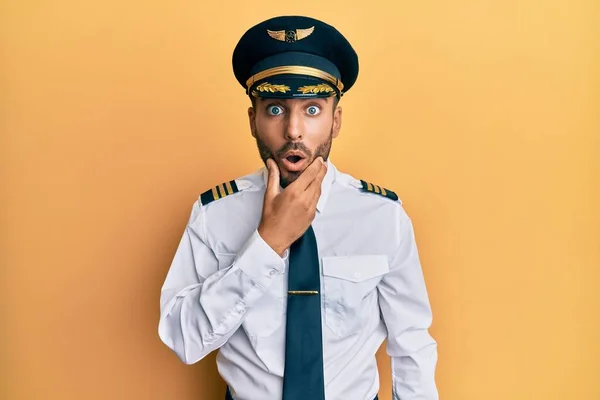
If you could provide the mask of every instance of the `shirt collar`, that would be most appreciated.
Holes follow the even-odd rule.
[[[337,173],[337,169],[329,158],[327,161],[327,171],[321,185],[321,194],[316,207],[317,211],[320,213],[324,212],[325,206],[331,190],[332,186],[336,179]],[[266,188],[268,180],[268,169],[264,166],[262,174],[263,178],[263,182]]]

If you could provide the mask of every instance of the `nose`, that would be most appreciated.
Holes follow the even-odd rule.
[[[302,117],[299,111],[295,110],[290,110],[288,114],[287,123],[285,134],[286,139],[290,141],[296,141],[302,139],[304,127]]]

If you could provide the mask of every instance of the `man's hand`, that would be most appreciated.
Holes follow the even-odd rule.
[[[269,176],[265,194],[261,221],[258,228],[258,232],[263,239],[268,244],[281,256],[292,243],[304,234],[314,219],[316,212],[316,206],[321,194],[321,184],[326,173],[328,167],[321,157],[317,157],[311,164],[296,180],[281,191],[279,170],[277,164],[271,159],[266,160]]]

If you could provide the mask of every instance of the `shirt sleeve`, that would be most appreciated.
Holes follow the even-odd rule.
[[[390,264],[390,270],[382,280],[378,288],[379,301],[382,315],[388,331],[387,342],[387,352],[391,359],[392,383],[393,400],[438,400],[439,397],[435,381],[435,372],[437,360],[437,344],[429,332],[432,321],[432,314],[417,249],[412,223],[406,213],[402,211],[399,234],[399,244]]]
[[[207,242],[205,215],[201,205],[197,202],[193,206],[192,214],[182,236],[161,290],[160,299],[160,313],[158,331],[160,339],[186,364],[193,364],[224,344],[242,324],[246,311],[254,305],[268,289],[275,276],[283,272],[288,252],[281,257],[254,231],[229,266],[219,269],[218,260]]]

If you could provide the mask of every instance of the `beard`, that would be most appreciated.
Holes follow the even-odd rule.
[[[294,150],[302,152],[309,161],[307,166],[311,164],[317,157],[321,156],[325,162],[327,161],[331,150],[333,135],[333,130],[332,128],[327,139],[316,148],[313,152],[300,142],[286,142],[281,148],[274,152],[260,139],[260,133],[256,134],[257,147],[261,158],[265,165],[268,158],[275,160],[279,168],[279,162],[278,162],[285,153],[289,151]],[[300,176],[303,171],[293,172],[295,171],[286,171],[289,176],[282,176],[280,167],[280,185],[284,188],[296,180]]]

